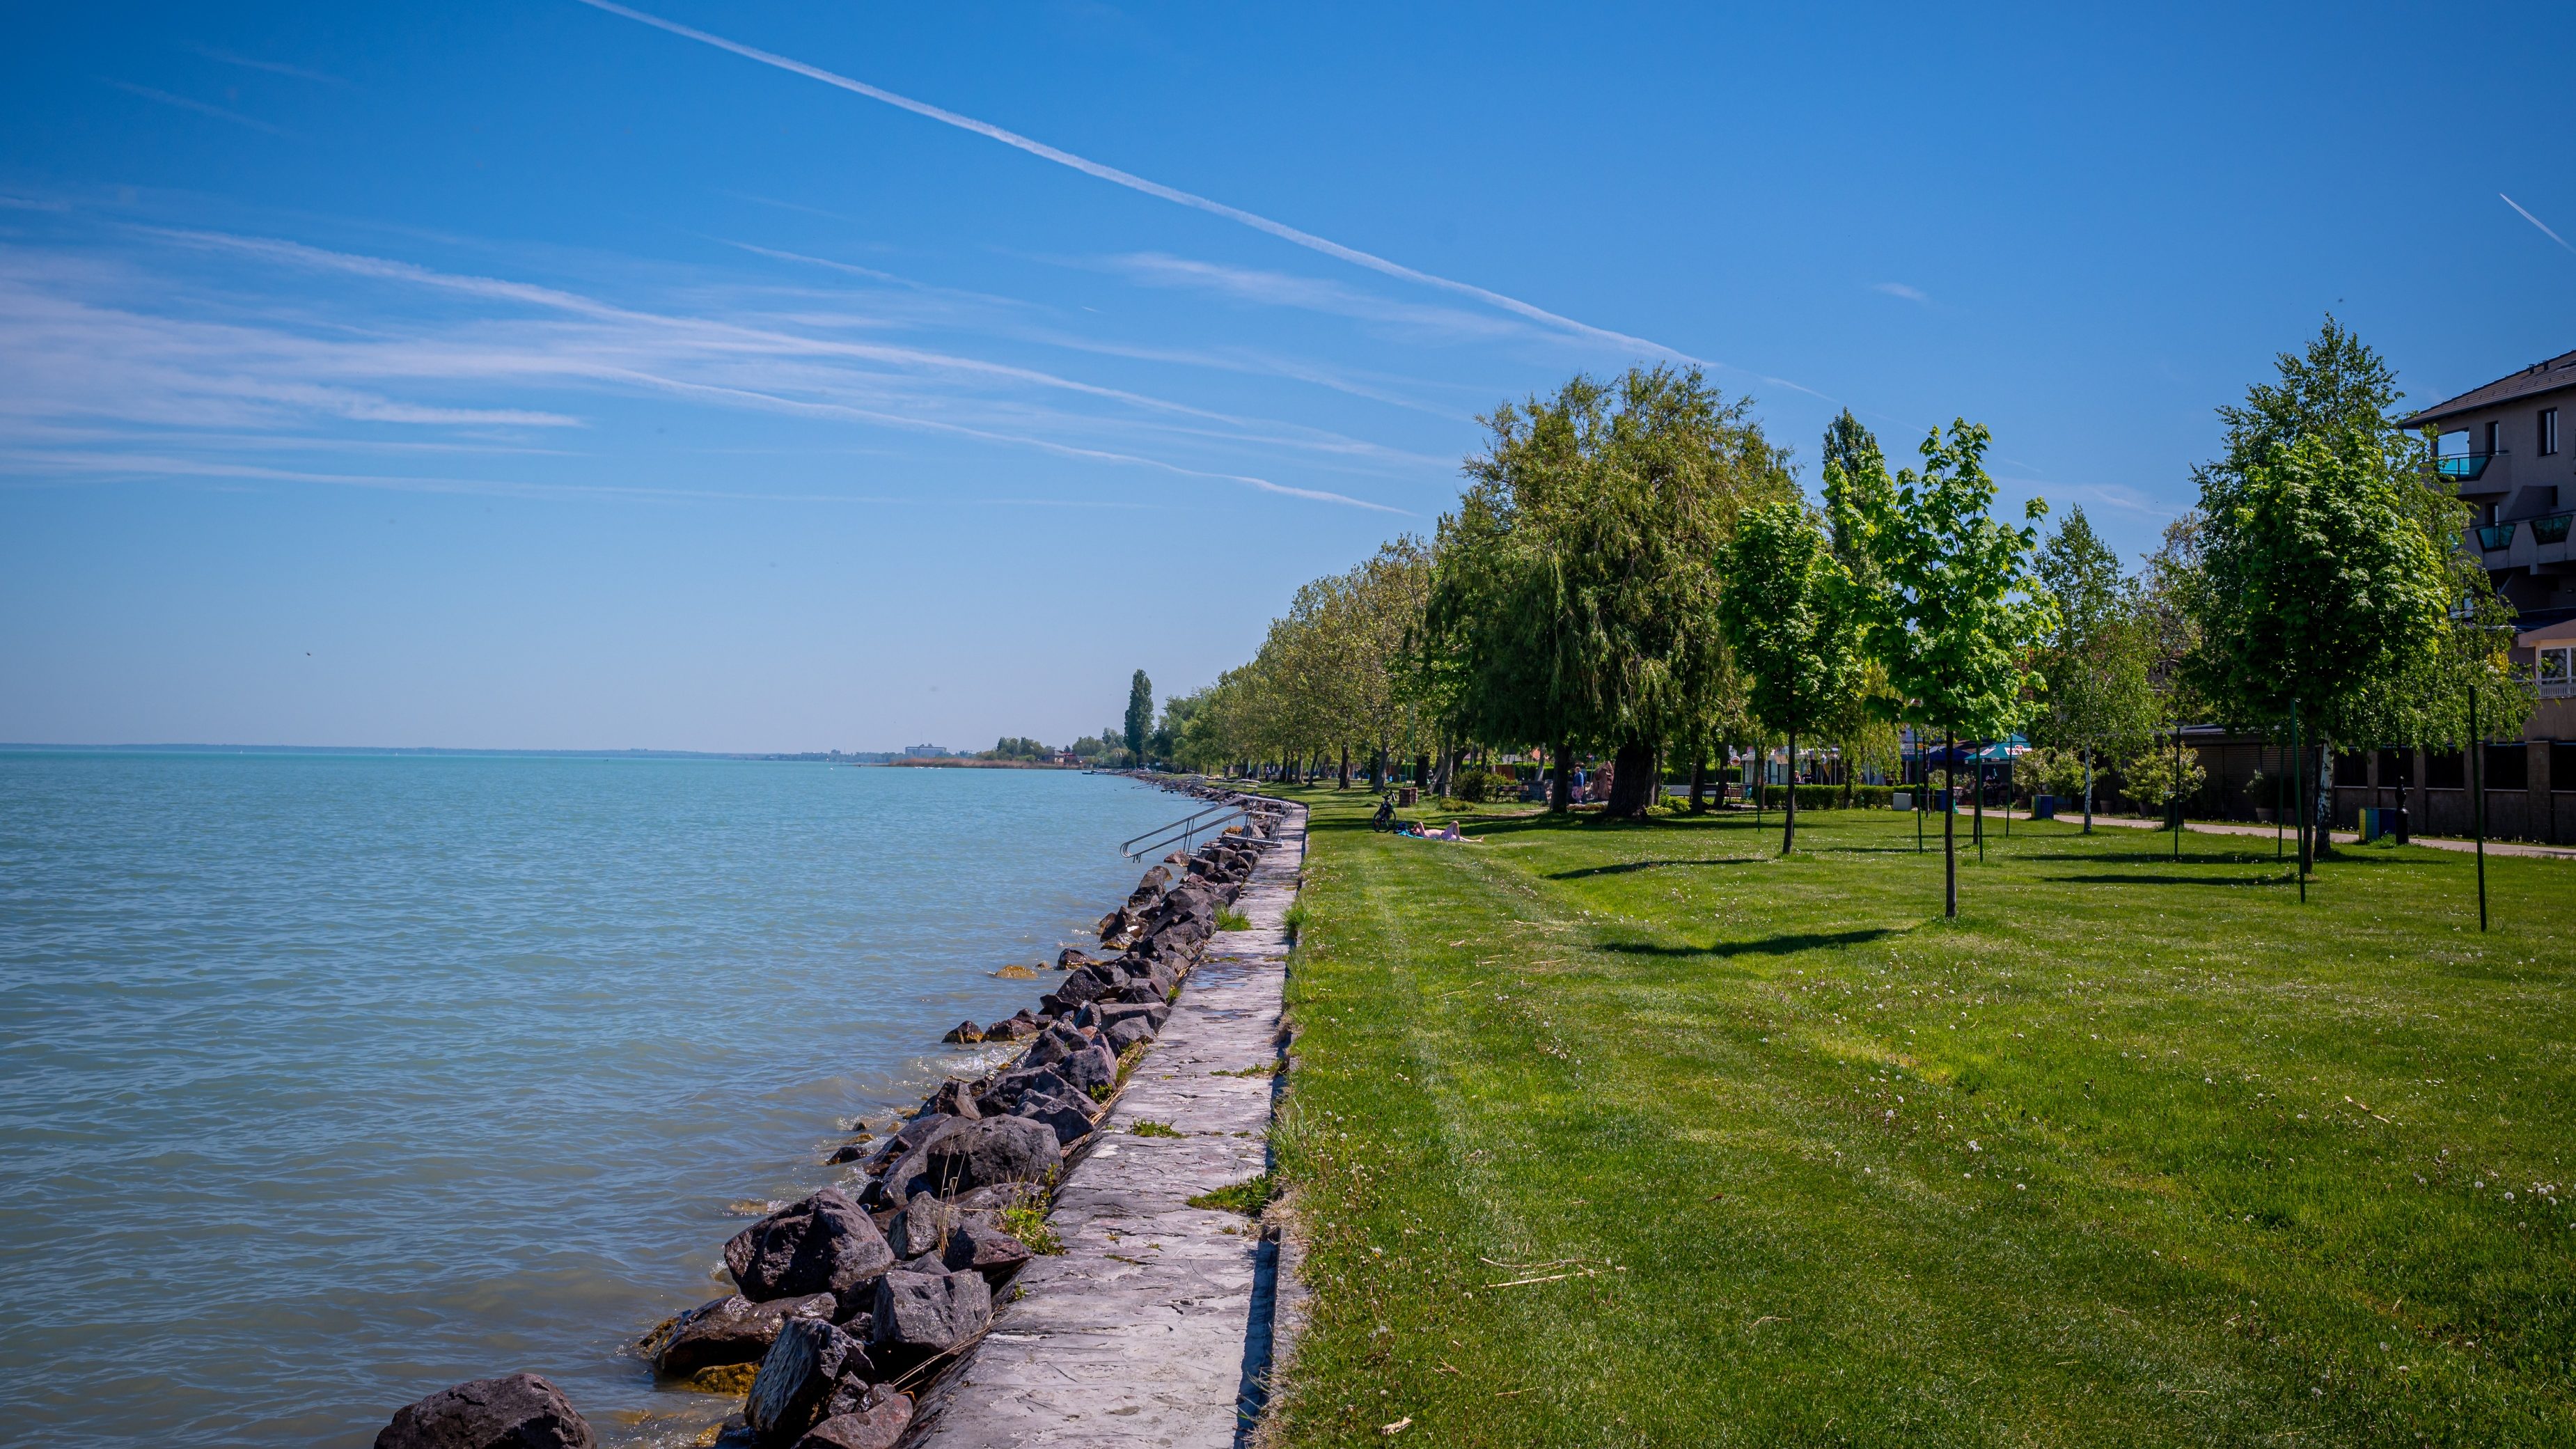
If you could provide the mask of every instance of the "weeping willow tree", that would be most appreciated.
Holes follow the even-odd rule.
[[[1640,817],[1658,794],[1658,746],[1706,727],[1725,681],[1725,652],[1715,625],[1718,555],[1745,504],[1795,496],[1784,453],[1765,439],[1743,399],[1727,400],[1700,372],[1635,368],[1612,383],[1578,375],[1551,396],[1503,406],[1488,418],[1488,447],[1465,464],[1470,487],[1439,530],[1425,629],[1453,658],[1454,716],[1464,732],[1492,744],[1545,746],[1555,759],[1553,808],[1570,809],[1572,762],[1578,747],[1609,751],[1616,759],[1611,813]]]

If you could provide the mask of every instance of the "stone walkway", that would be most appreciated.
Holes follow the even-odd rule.
[[[922,1449],[1000,1449],[1004,1446],[1236,1446],[1260,1413],[1275,1321],[1293,1322],[1295,1304],[1275,1246],[1243,1215],[1187,1206],[1187,1200],[1265,1172],[1288,950],[1284,921],[1304,857],[1305,811],[1297,807],[1232,908],[1250,920],[1249,929],[1213,935],[1158,1038],[1140,1060],[1092,1148],[1069,1169],[1050,1221],[1066,1252],[1031,1262],[986,1337],[924,1402],[914,1443]],[[1163,1123],[1179,1137],[1133,1135],[1139,1122]]]

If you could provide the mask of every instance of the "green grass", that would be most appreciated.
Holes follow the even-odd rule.
[[[1184,1135],[1170,1124],[1149,1119],[1138,1119],[1129,1129],[1132,1135],[1143,1137],[1177,1138]]]
[[[1248,917],[1230,908],[1219,910],[1216,917],[1214,929],[1218,931],[1241,931],[1250,929],[1251,924]]]
[[[1232,1212],[1257,1218],[1276,1195],[1277,1185],[1272,1175],[1265,1173],[1253,1178],[1186,1199],[1186,1205],[1195,1208]]]
[[[1372,835],[1366,801],[1318,792],[1289,998],[1299,1034],[1276,1149],[1308,1235],[1315,1313],[1283,1399],[1289,1445],[1381,1443],[1380,1426],[1411,1417],[1404,1443],[1458,1445],[1941,1444],[2576,1444],[2576,993],[2576,865],[2490,858],[2497,931],[2478,935],[2470,858],[2421,848],[2348,850],[2323,866],[2304,908],[2264,839],[2163,835],[2026,823],[1962,858],[1962,919],[1941,921],[1939,852],[1915,853],[1912,816],[1860,811],[1802,815],[1800,855],[1777,859],[1778,814],[1619,822],[1482,815],[1467,846]]]
[[[1065,1247],[1046,1217],[1046,1209],[1035,1205],[1023,1204],[1003,1208],[998,1215],[999,1224],[1004,1232],[1017,1239],[1034,1254],[1044,1256],[1061,1255]]]

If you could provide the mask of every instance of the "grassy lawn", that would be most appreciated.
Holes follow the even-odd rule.
[[[1778,816],[1621,823],[1488,817],[1470,823],[1481,845],[1431,844],[1368,833],[1370,795],[1319,791],[1290,1001],[1299,1032],[1278,1157],[1311,1236],[1316,1313],[1286,1398],[1291,1445],[1382,1443],[1451,1444],[2576,1444],[2576,865],[2491,858],[2497,930],[2478,935],[2470,858],[2426,849],[2354,848],[2324,866],[2303,909],[2266,840],[2171,836],[2026,823],[1962,862],[1962,919],[1941,921],[1939,847],[1916,854],[1912,817],[1871,811],[1804,815],[1799,856],[1776,859]]]

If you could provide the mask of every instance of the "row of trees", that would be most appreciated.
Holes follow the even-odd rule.
[[[1956,746],[2024,731],[2084,774],[2118,760],[2133,786],[2179,794],[2184,782],[2155,749],[2161,730],[2189,719],[2266,732],[2312,748],[2319,801],[2334,744],[2439,744],[2461,739],[2467,690],[2487,689],[2493,718],[2514,719],[2517,693],[2504,666],[2506,610],[2457,544],[2467,513],[2393,414],[2399,395],[2387,366],[2330,318],[2318,339],[2222,415],[2223,455],[2195,472],[2201,499],[2134,577],[2076,509],[2042,544],[2036,499],[2015,523],[1996,518],[1986,428],[1962,420],[1922,441],[1916,464],[1891,471],[1875,439],[1846,411],[1823,439],[1820,508],[1742,400],[1723,397],[1699,372],[1645,367],[1497,409],[1460,501],[1429,543],[1403,537],[1349,572],[1308,583],[1250,661],[1164,710],[1169,759],[1187,769],[1329,767],[1347,785],[1356,759],[1376,785],[1394,761],[1435,758],[1441,781],[1468,750],[1542,748],[1555,760],[1552,808],[1566,810],[1577,756],[1613,757],[1612,814],[1643,816],[1670,768],[1688,764],[1696,807],[1708,757],[1735,744],[1828,743],[1852,759],[1892,765],[1899,722]],[[1945,819],[1946,906],[1956,908],[1955,857]],[[1781,849],[1797,842],[1793,790]]]

